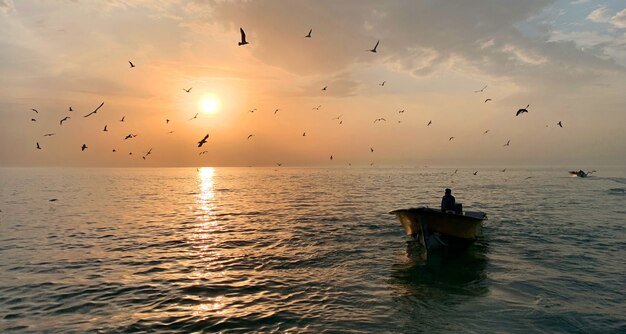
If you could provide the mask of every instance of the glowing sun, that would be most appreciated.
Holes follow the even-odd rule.
[[[218,111],[220,107],[220,103],[219,99],[215,96],[209,95],[207,95],[202,97],[198,103],[199,109],[204,112],[207,113],[214,113]]]

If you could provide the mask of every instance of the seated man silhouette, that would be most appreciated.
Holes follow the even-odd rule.
[[[454,213],[455,211],[456,204],[455,199],[455,197],[451,195],[451,189],[447,188],[446,190],[445,188],[445,194],[442,198],[441,207],[441,211],[445,213],[447,212]]]

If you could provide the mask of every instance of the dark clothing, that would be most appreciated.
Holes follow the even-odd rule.
[[[445,195],[442,197],[441,208],[442,212],[446,212],[448,210],[455,210],[455,197],[451,195]]]

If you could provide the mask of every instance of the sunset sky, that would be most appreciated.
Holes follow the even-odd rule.
[[[65,1],[0,0],[0,166],[270,166],[280,162],[285,166],[458,166],[481,165],[515,166],[554,165],[591,168],[597,165],[626,165],[626,3],[622,1],[569,0],[565,1],[532,0],[464,1],[141,1],[137,0]],[[249,44],[238,47],[240,26],[245,30]],[[209,133],[207,143],[199,148],[196,142]],[[528,112],[516,117],[516,111],[529,104]],[[103,102],[97,113],[84,118]],[[368,52],[379,41],[376,53]],[[60,119],[71,116],[60,126]]]

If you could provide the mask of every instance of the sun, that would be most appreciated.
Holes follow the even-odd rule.
[[[198,105],[199,109],[204,112],[210,114],[215,113],[219,110],[220,106],[220,102],[218,98],[216,96],[210,95],[205,95],[199,100]]]

